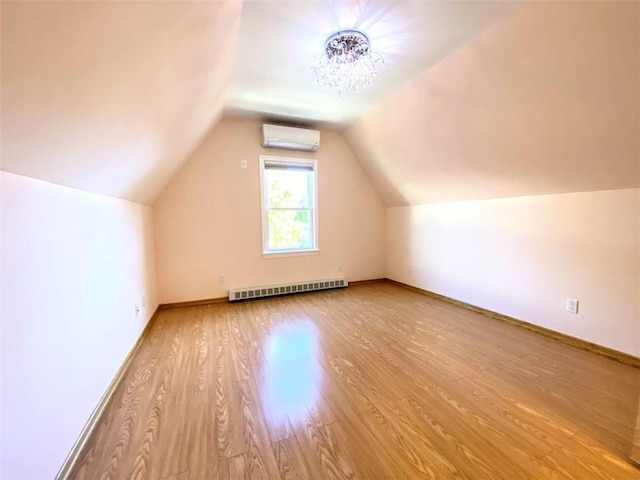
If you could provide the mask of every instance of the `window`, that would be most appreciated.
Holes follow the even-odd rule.
[[[298,159],[261,156],[262,210],[263,251],[265,255],[315,252],[318,248],[317,239],[317,215],[316,176],[317,170],[316,159]]]

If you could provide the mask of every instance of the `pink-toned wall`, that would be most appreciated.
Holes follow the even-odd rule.
[[[13,480],[54,478],[84,425],[157,306],[152,218],[151,208],[130,202],[77,190],[6,172],[0,172],[2,227],[1,273],[2,361],[1,397],[2,409],[1,479]],[[144,296],[146,304],[136,316],[134,304],[142,301]]]
[[[185,301],[226,296],[229,288],[344,276],[351,280],[362,280],[382,277],[384,268],[384,209],[380,199],[361,169],[341,134],[333,131],[321,131],[321,147],[315,154],[262,148],[261,122],[244,119],[226,119],[217,125],[162,194],[154,206],[156,250],[158,258],[158,289],[161,303]],[[320,252],[316,255],[263,259],[262,252],[259,160],[260,154],[306,158],[316,158],[318,162],[318,227]],[[225,284],[219,282],[219,275],[225,275]],[[247,161],[247,169],[240,168],[243,160]]]
[[[633,355],[640,356],[640,189],[547,195],[395,208],[387,209],[387,244],[386,275],[391,278]],[[580,300],[579,314],[575,315],[564,311],[567,297]]]

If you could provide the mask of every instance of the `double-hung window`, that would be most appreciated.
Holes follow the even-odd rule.
[[[305,253],[318,251],[317,232],[317,165],[315,159],[298,159],[278,157],[260,156],[260,164],[262,191],[262,215],[263,255]]]

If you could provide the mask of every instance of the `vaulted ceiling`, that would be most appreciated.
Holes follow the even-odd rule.
[[[1,5],[1,169],[150,205],[221,116],[257,116],[341,130],[388,206],[507,196],[632,187],[640,185],[640,7],[636,2],[517,2],[393,0],[267,1],[75,2],[3,1]],[[356,96],[338,96],[317,86],[310,67],[328,35],[342,28],[362,28],[386,62],[374,86]]]
[[[493,25],[431,68],[425,69],[347,129],[346,136],[387,206],[394,206],[545,194],[632,188],[640,186],[640,4],[633,2],[531,2]]]
[[[244,2],[236,52],[230,81],[226,106],[226,113],[251,112],[326,125],[333,128],[344,128],[388,96],[402,84],[442,59],[509,12],[518,7],[518,3],[486,1],[477,2],[372,0],[366,1],[249,1]],[[338,96],[332,91],[318,86],[312,67],[322,50],[328,34],[347,29],[360,29],[370,37],[373,50],[381,54],[385,64],[371,87],[361,90],[359,94]]]
[[[113,1],[10,2],[2,1],[2,74],[2,169],[21,174],[94,192],[150,204],[221,115],[236,43],[242,5],[238,2],[120,2]]]

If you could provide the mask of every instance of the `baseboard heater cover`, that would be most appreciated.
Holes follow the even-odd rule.
[[[305,292],[330,289],[348,287],[348,280],[344,278],[329,279],[308,281],[276,285],[248,287],[244,288],[229,289],[229,301],[234,301],[259,298]]]

